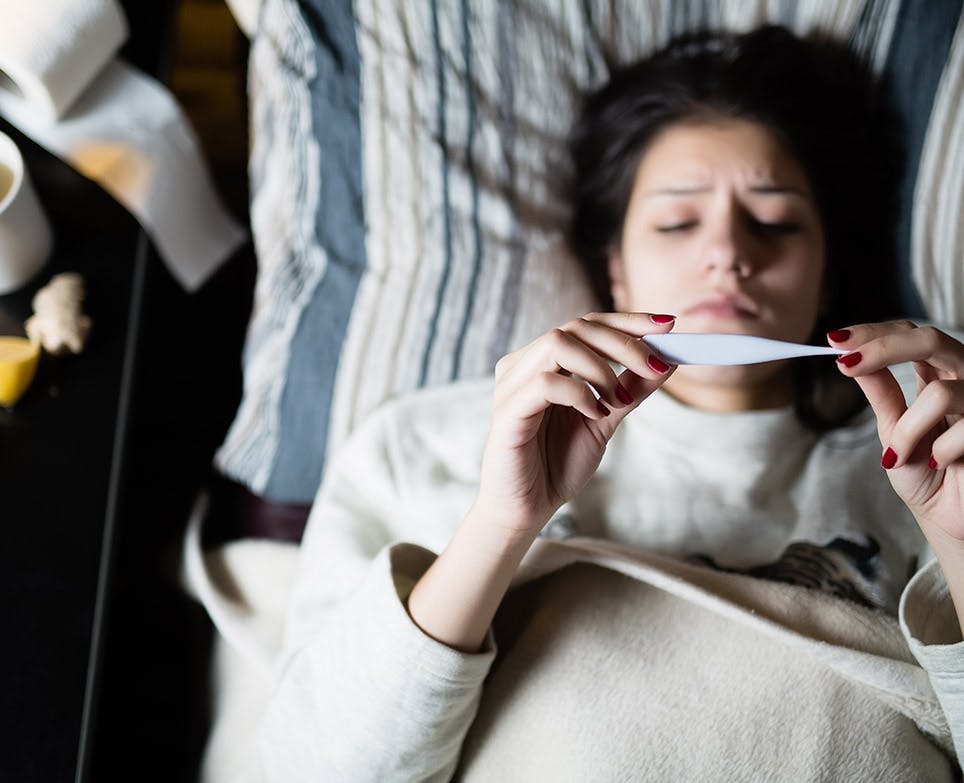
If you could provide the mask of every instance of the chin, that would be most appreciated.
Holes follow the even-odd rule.
[[[767,328],[771,326],[755,317],[744,317],[718,318],[699,316],[679,317],[674,332],[745,334],[759,336],[771,336],[772,328]]]
[[[717,387],[743,388],[760,385],[769,382],[776,376],[780,375],[787,367],[788,362],[782,361],[748,365],[726,366],[704,366],[686,365],[678,367],[674,374],[689,383]]]
[[[810,331],[801,336],[802,329],[788,328],[788,324],[775,322],[754,316],[723,318],[696,316],[678,318],[674,332],[705,333],[743,334],[799,343],[807,341]]]

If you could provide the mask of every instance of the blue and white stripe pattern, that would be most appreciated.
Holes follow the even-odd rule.
[[[565,164],[563,143],[579,91],[605,78],[607,60],[634,60],[681,32],[707,26],[744,30],[765,22],[781,23],[799,32],[822,28],[852,42],[877,68],[891,73],[898,99],[907,110],[912,172],[905,187],[906,224],[897,227],[916,289],[904,291],[912,315],[918,294],[932,319],[964,324],[964,220],[964,45],[960,0],[921,3],[910,0],[720,0],[558,0],[264,0],[259,30],[253,41],[250,72],[252,116],[252,219],[260,266],[256,299],[246,347],[244,400],[216,462],[221,471],[274,501],[311,502],[326,460],[367,413],[390,396],[420,387],[489,374],[497,358],[545,329],[594,307],[591,295],[560,236],[567,209],[553,184]]]

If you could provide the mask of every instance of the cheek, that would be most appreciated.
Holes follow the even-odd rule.
[[[799,300],[799,304],[803,306],[819,294],[822,281],[822,266],[818,263],[807,262],[795,263],[794,266],[774,269],[772,276],[774,287],[780,290],[782,296],[792,301]]]
[[[681,300],[681,294],[692,287],[685,277],[686,264],[680,263],[668,262],[664,254],[637,253],[629,258],[626,268],[626,285],[627,293],[632,301],[632,308],[645,312],[656,312],[673,311],[673,306]]]
[[[815,252],[809,255],[798,273],[798,288],[802,294],[800,298],[810,304],[819,302],[823,288],[823,284],[825,269],[825,260],[822,252]]]
[[[802,340],[808,338],[817,319],[821,304],[821,295],[823,284],[823,261],[822,254],[814,254],[808,252],[797,259],[793,263],[773,269],[769,287],[773,298],[772,302],[776,313],[787,327],[793,331],[792,338]]]

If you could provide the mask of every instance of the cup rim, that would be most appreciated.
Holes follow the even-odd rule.
[[[0,196],[0,213],[2,213],[14,199],[21,188],[24,174],[24,163],[22,155],[18,147],[11,137],[0,131],[0,162],[8,166],[13,173],[13,180],[6,194]]]

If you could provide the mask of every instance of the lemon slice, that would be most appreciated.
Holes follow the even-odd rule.
[[[11,407],[18,401],[33,380],[39,357],[39,346],[26,338],[6,336],[0,336],[0,406]]]

